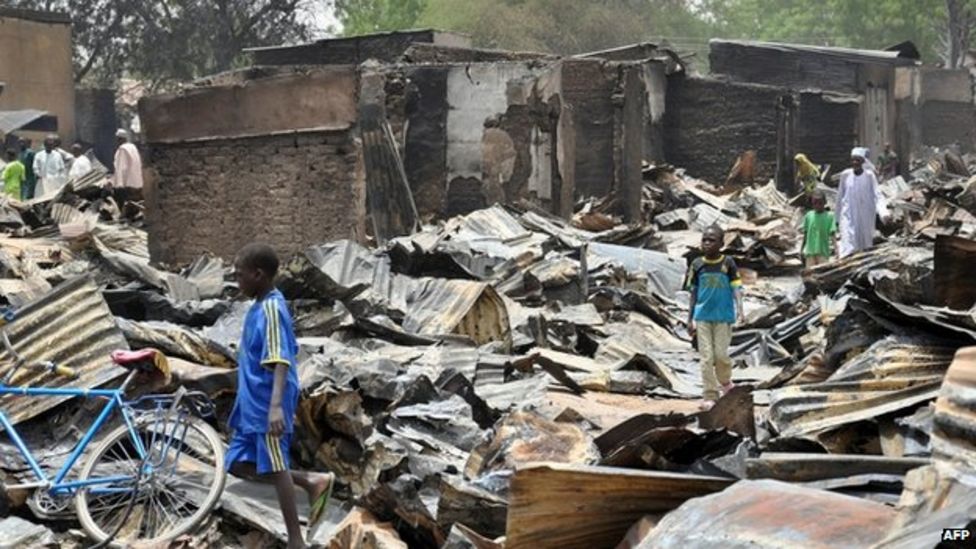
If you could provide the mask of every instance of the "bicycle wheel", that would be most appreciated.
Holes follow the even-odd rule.
[[[76,510],[81,524],[92,538],[101,543],[118,530],[112,543],[122,546],[136,542],[159,543],[169,541],[189,532],[203,520],[216,504],[222,492],[225,480],[223,445],[216,431],[199,419],[192,417],[162,421],[157,414],[150,414],[134,421],[137,434],[148,454],[145,462],[139,457],[132,435],[125,425],[114,430],[96,447],[80,473],[79,481],[120,476],[137,479],[140,465],[149,464],[138,483],[131,480],[80,488],[75,498]],[[133,497],[137,498],[130,512],[126,512]]]

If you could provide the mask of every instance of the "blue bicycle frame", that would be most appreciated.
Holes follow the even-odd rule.
[[[96,494],[115,493],[132,490],[128,488],[99,487],[133,480],[134,476],[119,476],[95,478],[81,481],[64,482],[64,480],[95,435],[108,419],[114,410],[118,408],[127,426],[139,459],[145,460],[146,450],[124,406],[123,393],[136,374],[134,369],[118,389],[89,389],[12,387],[6,384],[5,380],[0,381],[0,395],[17,395],[30,397],[41,396],[99,397],[109,399],[103,409],[53,479],[46,475],[6,415],[0,409],[0,423],[12,440],[38,480],[37,482],[6,486],[7,489],[24,488],[47,488],[52,495],[72,494],[79,488],[94,486],[88,490]]]

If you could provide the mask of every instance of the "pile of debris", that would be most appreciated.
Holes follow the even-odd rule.
[[[966,478],[976,463],[965,437],[975,430],[966,393],[976,328],[976,293],[971,284],[976,244],[962,238],[976,230],[976,184],[949,163],[931,162],[912,173],[912,182],[897,178],[882,185],[895,216],[874,249],[803,272],[798,229],[802,215],[772,183],[726,194],[669,166],[645,169],[644,224],[626,226],[613,217],[611,202],[584,201],[570,222],[522,205],[494,206],[432,225],[373,250],[348,240],[317,245],[283,263],[278,285],[290,302],[299,339],[302,398],[292,452],[296,467],[336,472],[341,486],[313,540],[331,547],[668,547],[686,544],[865,546],[888,540],[922,539],[921,523],[964,528],[975,515]],[[80,370],[81,380],[44,382],[95,385],[115,382],[122,373],[104,360],[114,347],[157,348],[172,359],[175,383],[204,391],[217,401],[221,427],[230,411],[236,380],[234,352],[248,304],[236,301],[230,266],[206,256],[177,271],[150,264],[138,209],[122,216],[110,199],[71,188],[49,202],[1,205],[10,235],[0,237],[0,293],[15,312],[7,334],[27,360],[57,360]],[[698,413],[702,377],[685,323],[689,298],[682,281],[703,229],[715,222],[726,229],[725,250],[741,263],[745,285],[745,318],[733,337],[734,388],[710,412]],[[230,478],[220,509],[192,543],[244,546],[269,545],[286,536],[272,488]],[[43,467],[56,468],[78,435],[74,422],[90,404],[47,400],[43,406],[6,400],[5,407],[38,447],[48,449]],[[0,468],[8,479],[27,478],[13,444],[1,443]],[[67,540],[65,516],[40,515],[28,498],[27,505]],[[8,494],[6,507],[29,519],[23,498]],[[22,521],[0,526],[0,536],[26,529]]]

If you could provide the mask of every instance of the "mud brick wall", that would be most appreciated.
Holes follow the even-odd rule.
[[[595,196],[602,197],[612,190],[615,178],[614,168],[615,160],[614,133],[614,110],[613,97],[617,84],[617,69],[597,59],[575,59],[564,61],[562,79],[563,100],[573,108],[574,128],[579,146],[576,151],[575,168],[575,193],[581,197]]]
[[[300,252],[310,245],[341,238],[361,239],[364,234],[365,194],[358,146],[350,131],[336,131],[152,145],[148,157],[151,182],[147,191],[150,253],[153,261],[174,264],[187,263],[206,251],[231,260],[240,247],[252,241],[267,242],[283,256]]]
[[[780,96],[787,92],[781,88],[729,82],[712,79],[682,77],[669,77],[664,120],[664,151],[666,161],[676,166],[684,167],[689,174],[715,184],[723,184],[738,155],[747,150],[757,150],[760,167],[757,173],[757,181],[765,181],[773,176],[776,168],[777,148],[777,103]]]

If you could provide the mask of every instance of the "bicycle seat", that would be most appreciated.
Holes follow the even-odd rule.
[[[116,350],[111,353],[111,357],[114,363],[120,366],[144,369],[150,368],[155,360],[155,355],[159,352],[155,349],[148,348],[137,350]]]
[[[111,353],[111,357],[114,363],[122,367],[148,372],[157,371],[163,374],[168,384],[170,377],[170,369],[168,361],[165,355],[157,349],[151,348],[136,350],[116,350]]]

